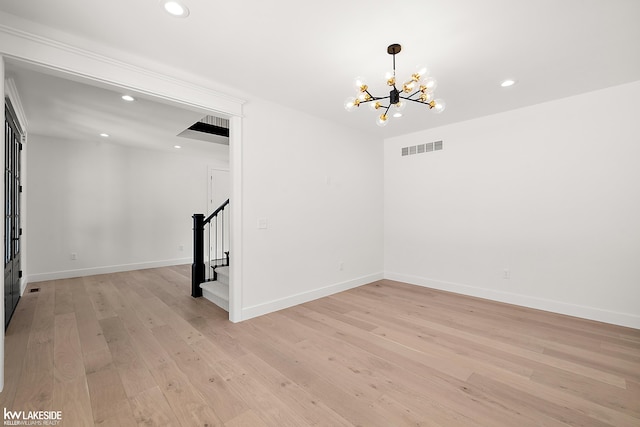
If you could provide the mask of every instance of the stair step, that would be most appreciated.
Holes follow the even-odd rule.
[[[217,281],[226,285],[228,290],[229,280],[229,266],[225,266],[223,267],[219,267],[215,269],[217,276]]]
[[[219,281],[213,281],[200,284],[200,288],[202,289],[203,293],[203,297],[220,307],[229,312],[229,288],[228,284],[223,283]]]

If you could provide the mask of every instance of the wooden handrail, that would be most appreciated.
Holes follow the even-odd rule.
[[[225,209],[225,208],[229,203],[230,199],[227,199],[224,203],[219,206],[211,215],[204,220],[203,225],[204,225],[210,222],[212,219],[213,218],[218,215],[219,212]]]

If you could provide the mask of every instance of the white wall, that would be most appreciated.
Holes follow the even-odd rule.
[[[385,276],[397,280],[640,328],[640,106],[640,82],[590,93],[392,139],[385,141]],[[435,140],[444,140],[444,151],[400,157],[401,148]],[[509,269],[510,279],[504,279],[504,269]]]
[[[242,318],[247,318],[316,298],[382,278],[383,256],[383,174],[382,139],[374,140],[328,122],[270,103],[253,100],[244,105],[243,134],[243,276]],[[258,229],[259,219],[267,219],[267,229]]]
[[[205,212],[207,205],[208,166],[228,167],[228,153],[219,157],[195,155],[182,151],[169,152],[131,148],[104,142],[54,140],[44,136],[30,134],[27,152],[29,171],[26,181],[28,238],[27,249],[29,262],[28,281],[33,281],[192,262],[192,214]],[[72,260],[70,253],[77,253],[77,260]]]

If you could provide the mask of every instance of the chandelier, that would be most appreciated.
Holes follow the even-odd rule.
[[[437,84],[435,79],[429,76],[426,67],[420,66],[411,75],[410,79],[403,83],[401,89],[397,88],[395,57],[401,50],[401,44],[391,44],[387,49],[387,53],[393,56],[393,70],[385,75],[386,84],[392,88],[388,96],[382,97],[373,96],[369,91],[368,86],[361,77],[356,78],[355,85],[358,91],[356,97],[351,97],[346,100],[344,106],[347,111],[352,111],[364,104],[369,103],[371,109],[381,113],[377,119],[378,126],[386,126],[390,117],[401,117],[408,101],[424,104],[437,113],[441,113],[445,107],[444,101],[440,99],[435,99],[433,94]]]

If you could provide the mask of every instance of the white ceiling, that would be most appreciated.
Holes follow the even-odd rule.
[[[199,155],[204,151],[224,157],[228,156],[228,146],[211,143],[212,139],[205,135],[200,140],[188,139],[177,136],[184,130],[204,117],[204,113],[145,98],[129,91],[124,92],[112,87],[100,87],[62,77],[55,73],[12,61],[6,61],[6,77],[14,81],[27,118],[29,134],[45,135],[51,139],[106,142],[146,149],[159,149],[167,151],[175,151],[175,145],[179,145],[183,151]],[[135,95],[135,102],[125,102],[121,97],[125,94]],[[100,137],[101,133],[109,134],[108,138]]]
[[[389,137],[469,119],[633,81],[640,80],[640,0],[413,0],[398,1],[362,0],[310,2],[279,0],[269,2],[253,0],[240,1],[184,0],[191,12],[187,19],[174,18],[165,13],[157,0],[121,0],[99,1],[73,0],[13,0],[0,2],[0,11],[56,29],[55,38],[105,54],[123,52],[131,63],[144,59],[179,69],[199,80],[229,87],[233,95],[252,94],[380,137]],[[417,64],[426,64],[439,83],[435,94],[447,102],[447,110],[438,116],[419,104],[408,105],[404,117],[381,129],[375,125],[375,114],[366,108],[348,114],[342,107],[345,98],[354,95],[353,80],[356,75],[366,76],[375,96],[389,91],[382,80],[385,72],[391,69],[391,56],[385,52],[390,43],[401,43],[404,49],[396,56],[398,77],[408,76]],[[84,111],[99,111],[94,120],[109,120],[125,111],[119,107],[105,108],[103,101],[97,102],[91,87],[74,82],[65,92],[78,92],[72,112],[81,116]],[[17,81],[23,80],[25,105],[38,95],[54,106],[62,93],[40,75],[13,68]],[[155,124],[162,123],[162,104],[140,102],[135,108],[149,107]],[[505,90],[498,85],[504,78],[513,78],[519,83]],[[35,115],[30,120],[31,126],[53,126]],[[135,128],[134,123],[125,123],[122,131]],[[37,91],[30,89],[42,78]],[[162,126],[157,131],[175,132]],[[77,121],[87,124],[87,117]]]

